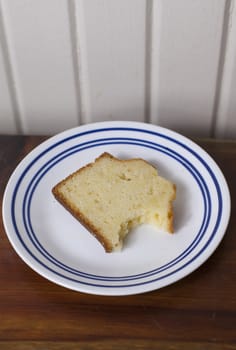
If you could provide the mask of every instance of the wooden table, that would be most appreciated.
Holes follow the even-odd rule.
[[[124,297],[108,297],[88,295],[72,291],[56,285],[48,281],[29,268],[15,253],[8,240],[3,227],[2,218],[0,222],[0,349],[23,349],[28,350],[41,349],[150,349],[173,350],[236,349],[236,182],[236,142],[228,142],[209,140],[196,141],[211,154],[223,171],[229,184],[232,200],[232,213],[230,223],[225,236],[220,246],[207,262],[191,275],[172,285],[162,289],[144,294]],[[12,171],[22,158],[33,148],[46,138],[36,136],[0,136],[0,201],[1,205],[5,186]]]

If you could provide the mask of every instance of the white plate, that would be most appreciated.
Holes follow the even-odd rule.
[[[230,195],[224,176],[212,158],[200,147],[188,139],[172,131],[148,124],[132,122],[103,122],[94,124],[89,124],[66,131],[51,138],[37,147],[19,164],[9,180],[4,196],[3,205],[3,216],[5,228],[10,241],[19,256],[33,269],[41,275],[58,284],[77,291],[103,295],[124,295],[141,293],[164,287],[188,275],[202,264],[214,251],[222,239],[228,223],[230,211]],[[177,198],[174,205],[175,223],[175,235],[160,232],[148,225],[141,226],[129,235],[121,252],[107,254],[98,241],[90,234],[54,199],[51,190],[56,183],[80,167],[92,161],[104,151],[109,152],[115,156],[122,158],[142,157],[159,168],[159,174],[174,182],[177,187]]]

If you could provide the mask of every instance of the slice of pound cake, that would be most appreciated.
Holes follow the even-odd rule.
[[[173,233],[173,214],[172,203],[176,195],[176,190],[175,185],[166,179],[158,175],[157,169],[143,159],[137,159],[121,160],[107,153],[104,153],[93,162],[83,167],[67,177],[55,186],[52,191],[56,199],[80,221],[100,242],[103,245],[106,252],[110,252],[121,249],[124,238],[133,227],[145,223],[155,225],[158,229]]]

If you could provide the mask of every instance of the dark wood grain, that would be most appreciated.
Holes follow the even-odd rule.
[[[31,270],[15,253],[6,236],[1,217],[0,222],[0,343],[0,349],[24,349],[28,350],[37,349],[160,349],[182,350],[189,349],[197,350],[208,349],[236,349],[236,206],[236,143],[210,140],[198,140],[197,142],[214,158],[221,168],[229,184],[232,201],[232,214],[227,232],[220,246],[207,262],[191,275],[168,287],[149,293],[131,296],[117,297],[94,296],[71,291],[51,283]],[[33,136],[0,136],[0,201],[1,205],[5,187],[11,173],[15,167],[25,155],[46,138]]]

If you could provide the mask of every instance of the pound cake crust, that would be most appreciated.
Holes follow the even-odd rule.
[[[103,246],[106,252],[112,252],[121,249],[125,237],[132,228],[143,223],[149,223],[166,232],[173,233],[173,202],[176,196],[176,186],[171,182],[159,176],[156,168],[146,161],[140,158],[136,158],[125,160],[117,158],[106,152],[92,162],[82,167],[70,175],[53,187],[52,192],[56,199],[85,227],[92,233]]]

